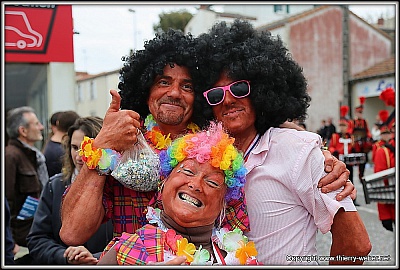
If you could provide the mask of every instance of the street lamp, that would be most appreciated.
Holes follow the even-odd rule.
[[[137,47],[136,45],[137,35],[137,31],[136,29],[137,25],[136,21],[136,17],[134,14],[134,22],[133,20],[134,28],[134,51]],[[134,13],[135,15],[136,11],[130,8],[129,7],[128,11]]]

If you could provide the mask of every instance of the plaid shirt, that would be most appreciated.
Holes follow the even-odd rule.
[[[155,194],[155,191],[147,192],[141,192],[130,189],[124,186],[118,181],[108,175],[106,181],[104,188],[103,199],[103,204],[105,208],[105,216],[103,222],[105,222],[109,219],[113,219],[114,237],[120,236],[124,232],[133,233],[138,229],[147,224],[146,211],[149,202]]]
[[[124,233],[119,237],[114,238],[106,247],[100,258],[110,249],[113,248],[117,251],[117,261],[119,265],[145,265],[149,262],[164,262],[164,254],[165,232],[154,226],[148,224],[138,230],[134,234]],[[112,246],[116,243],[116,246]]]

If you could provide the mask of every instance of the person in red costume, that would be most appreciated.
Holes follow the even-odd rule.
[[[393,87],[389,87],[382,91],[380,95],[380,99],[384,101],[385,105],[388,106],[394,107],[396,106],[395,101],[395,93]],[[395,115],[395,110],[393,110],[388,117],[384,124],[386,124],[389,130],[391,131],[392,135],[390,140],[389,141],[389,145],[391,145],[395,150],[395,144],[396,146],[395,139],[395,122],[396,124]]]
[[[381,124],[379,126],[379,132],[381,132],[381,128],[386,122],[389,116],[389,112],[386,110],[380,110],[378,114],[380,121]],[[385,141],[381,139],[379,139],[373,144],[372,149],[372,162],[375,163],[375,156],[376,150],[384,144],[385,144]]]
[[[354,141],[351,135],[349,125],[350,127],[351,120],[346,117],[347,113],[349,109],[348,106],[340,106],[340,115],[341,115],[339,123],[339,132],[333,133],[330,140],[328,145],[328,149],[336,158],[340,159],[340,156],[350,154],[354,152]],[[346,163],[346,168],[350,171],[349,179],[353,184],[353,164]],[[355,199],[353,201],[356,206],[359,206]]]
[[[376,149],[373,153],[374,168],[374,172],[378,172],[386,169],[395,167],[395,110],[393,110],[390,115],[388,111],[384,112],[380,112],[382,115],[381,119],[383,123],[380,128],[381,134],[381,140],[377,146],[376,144]],[[393,231],[393,226],[395,219],[395,204],[382,203],[378,202],[377,204],[379,216],[379,220],[380,219],[384,228],[390,231]],[[384,102],[386,106],[390,106],[395,107],[395,93],[393,87],[389,87],[382,91],[379,97]]]
[[[346,115],[348,110],[348,106],[341,106],[340,111],[341,117],[339,123],[339,132],[332,134],[332,138],[328,145],[328,149],[332,154],[334,156],[339,159],[339,155],[349,154],[353,152],[354,145],[354,141],[348,142],[344,142],[343,139],[351,139],[351,135],[349,131],[349,119],[346,119]],[[350,172],[349,180],[353,181],[353,166],[347,165],[346,163],[346,167]],[[347,148],[346,150],[345,152],[345,148]]]
[[[381,93],[379,97],[385,104],[387,106],[395,107],[395,93],[393,88],[391,87],[389,87],[384,90]],[[387,126],[392,130],[394,136],[395,132],[395,110],[393,110],[386,121],[387,122]]]
[[[372,136],[368,127],[367,121],[363,117],[363,109],[364,109],[363,105],[365,102],[365,97],[359,97],[360,105],[355,108],[355,117],[352,121],[351,133],[354,138],[355,143],[354,148],[354,153],[365,153],[366,157],[365,162],[358,165],[359,169],[359,178],[361,182],[364,175],[365,166],[368,161],[368,154],[372,148]]]
[[[381,139],[380,143],[375,151],[374,158],[374,171],[375,173],[391,168],[395,167],[395,154],[393,145],[388,142],[393,138],[393,134],[387,124],[383,124],[380,129],[381,131]],[[390,231],[393,231],[393,224],[395,220],[395,205],[392,203],[388,203],[378,202],[377,204],[379,219],[381,221],[384,228]],[[385,185],[389,181],[385,179]]]

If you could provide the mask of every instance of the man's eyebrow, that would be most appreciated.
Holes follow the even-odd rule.
[[[164,75],[158,75],[157,74],[156,79],[173,79],[172,76]],[[192,83],[193,81],[194,80],[190,78],[186,78],[182,80],[185,82],[187,82]]]
[[[157,74],[156,79],[171,79],[171,76],[163,75],[158,75]]]
[[[194,81],[191,79],[184,79],[185,82],[192,83]]]

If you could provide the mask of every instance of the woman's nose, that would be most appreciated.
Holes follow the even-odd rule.
[[[190,181],[188,182],[188,186],[191,190],[192,189],[197,192],[201,192],[201,185],[200,181],[201,181],[200,177],[192,177]]]

